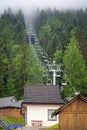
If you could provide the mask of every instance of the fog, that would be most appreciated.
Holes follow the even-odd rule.
[[[87,0],[0,0],[0,13],[4,13],[3,12],[5,9],[10,8],[14,10],[15,11],[19,10],[17,9],[22,9],[24,13],[29,14],[27,13],[31,13],[37,8],[43,9],[48,8],[53,8],[51,9],[55,8],[60,10],[61,9],[76,9],[83,8],[83,9],[87,7]]]

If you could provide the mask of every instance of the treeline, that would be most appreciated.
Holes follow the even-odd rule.
[[[66,96],[70,94],[74,91],[75,93],[75,90],[80,92],[82,95],[87,96],[87,9],[83,10],[82,9],[78,10],[71,10],[61,11],[54,9],[55,10],[48,9],[46,10],[40,10],[42,11],[37,10],[37,14],[35,19],[34,21],[35,29],[36,31],[41,45],[45,50],[48,55],[52,60],[53,61],[55,60],[57,64],[60,63],[64,64],[63,65],[63,74],[62,78],[67,79],[68,82],[66,87],[64,87],[64,96]]]
[[[54,51],[55,53],[56,49],[62,49],[63,53],[65,49],[69,42],[70,34],[72,29],[75,29],[76,35],[76,37],[79,43],[80,47],[81,50],[85,60],[87,64],[87,9],[83,10],[82,9],[78,10],[71,10],[61,11],[54,9],[55,10],[48,9],[46,10],[40,10],[42,11],[37,10],[37,14],[34,21],[35,29],[37,33],[41,44],[53,60]]]
[[[36,64],[32,56],[32,53],[29,45],[26,41],[27,32],[25,23],[24,16],[21,10],[19,10],[16,14],[12,13],[11,9],[9,9],[5,11],[4,12],[0,17],[0,97],[11,96],[15,96],[20,99],[23,98],[24,94],[24,85],[27,83],[32,84],[36,83],[41,82],[41,75],[39,69]],[[38,72],[38,76],[36,75]]]

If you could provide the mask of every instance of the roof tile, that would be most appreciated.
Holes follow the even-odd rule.
[[[54,104],[62,104],[65,102],[61,99],[61,95],[60,91],[59,86],[47,85],[26,85],[25,88],[25,96],[26,100],[25,98],[24,102],[32,103],[36,103],[47,104],[45,103]]]

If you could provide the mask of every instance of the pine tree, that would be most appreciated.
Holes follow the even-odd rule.
[[[69,83],[67,88],[66,86],[64,90],[65,91],[65,95],[69,94],[71,90],[71,88],[73,86],[74,88],[75,86],[76,91],[80,91],[81,94],[85,96],[85,95],[87,96],[87,73],[85,65],[85,62],[82,55],[80,50],[79,47],[78,41],[76,40],[75,33],[74,31],[71,32],[70,43],[68,45],[64,54],[63,61],[64,65],[65,69],[64,67],[64,72],[67,76],[68,81],[70,81],[70,84]],[[69,86],[71,85],[72,85],[72,86]]]

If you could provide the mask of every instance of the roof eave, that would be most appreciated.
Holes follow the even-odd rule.
[[[62,110],[74,101],[79,98],[86,102],[87,102],[87,99],[80,95],[78,95],[72,99],[67,103],[55,111],[54,114],[55,115],[59,114]]]
[[[21,107],[11,106],[4,106],[0,107],[0,109],[11,108],[17,108],[21,109]]]
[[[56,104],[60,105],[65,104],[64,102],[60,102],[56,103],[57,102],[50,103],[46,102],[42,103],[44,102],[35,102],[23,101],[22,104],[50,104],[48,105],[52,104]]]

